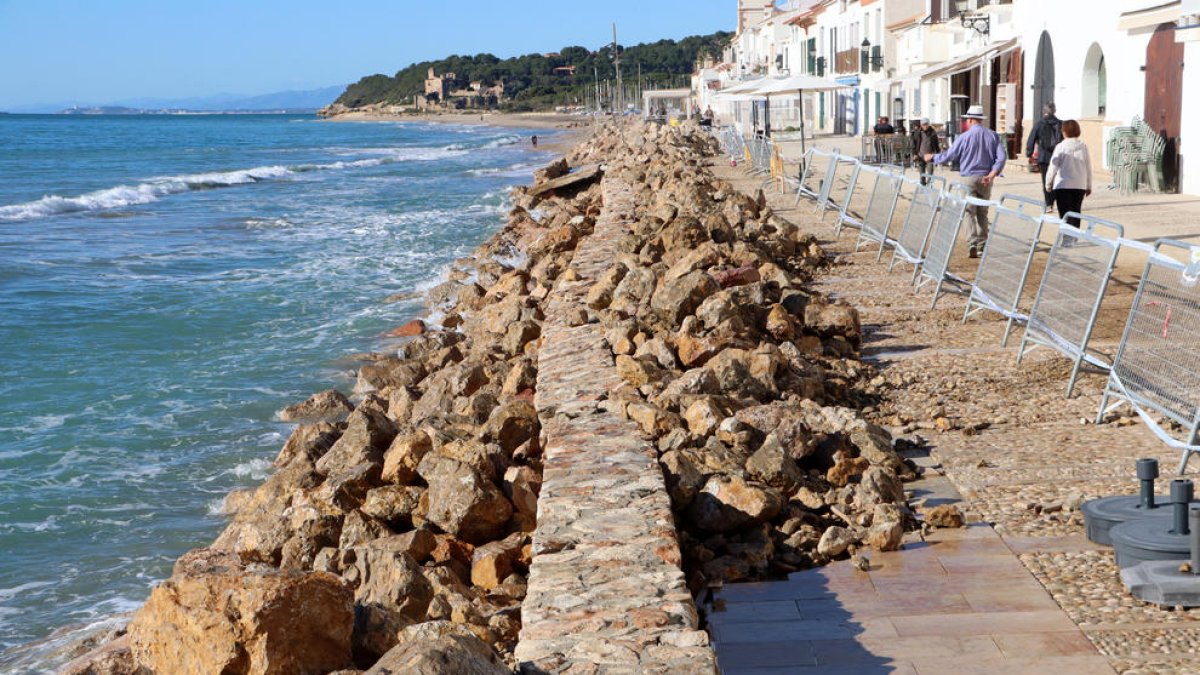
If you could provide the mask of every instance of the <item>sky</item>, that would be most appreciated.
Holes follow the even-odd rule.
[[[0,109],[47,103],[100,104],[141,97],[171,98],[223,94],[260,94],[352,83],[363,76],[380,72],[390,75],[411,63],[456,54],[492,53],[500,57],[549,52],[571,44],[596,48],[611,40],[611,23],[617,22],[619,42],[625,45],[735,29],[736,0],[344,0],[0,0]]]

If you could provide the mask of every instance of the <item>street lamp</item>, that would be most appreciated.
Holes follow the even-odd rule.
[[[869,39],[864,38],[861,44],[861,55],[862,71],[867,73],[868,67],[877,72],[883,67],[883,55],[877,52],[872,54],[872,45]]]
[[[983,14],[967,14],[969,0],[954,0],[955,7],[960,19],[960,22],[962,26],[971,28],[981,35],[987,36],[990,32],[990,16]]]

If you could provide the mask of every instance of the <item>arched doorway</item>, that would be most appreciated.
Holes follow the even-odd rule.
[[[1164,154],[1164,181],[1169,190],[1178,183],[1178,150],[1181,122],[1182,103],[1181,99],[1184,50],[1184,45],[1176,42],[1175,35],[1176,26],[1172,23],[1164,23],[1157,28],[1147,47],[1146,55],[1144,119],[1166,142],[1166,150]]]
[[[1044,30],[1040,38],[1036,58],[1036,64],[1032,86],[1033,92],[1033,120],[1041,119],[1043,104],[1054,101],[1055,93],[1055,70],[1053,49],[1049,33]]]
[[[1089,118],[1105,118],[1107,103],[1107,77],[1105,60],[1103,52],[1098,43],[1093,43],[1088,51],[1084,64],[1082,84],[1082,117]]]

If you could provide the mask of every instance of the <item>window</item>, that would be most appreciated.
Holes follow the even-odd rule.
[[[1105,59],[1102,49],[1097,43],[1093,43],[1086,56],[1083,70],[1082,91],[1082,117],[1104,118],[1106,114],[1107,100],[1107,77]]]

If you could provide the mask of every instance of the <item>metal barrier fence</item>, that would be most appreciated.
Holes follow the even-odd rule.
[[[949,261],[963,222],[968,204],[971,200],[952,190],[942,196],[940,213],[930,233],[927,253],[920,267],[915,292],[919,292],[922,287],[928,283],[933,282],[935,286],[931,309],[935,307],[946,281],[962,282],[948,275]]]
[[[1026,327],[1017,358],[1019,364],[1025,354],[1039,346],[1046,346],[1058,351],[1072,360],[1073,366],[1065,396],[1070,397],[1080,371],[1087,365],[1106,373],[1111,366],[1089,351],[1088,345],[1115,262],[1123,232],[1121,225],[1093,217],[1081,216],[1081,230],[1051,218],[1045,219],[1058,223],[1058,233],[1051,251]],[[1117,235],[1110,239],[1095,234],[1097,229],[1112,230]]]
[[[974,279],[962,320],[963,324],[973,315],[985,309],[1002,314],[1007,320],[1001,344],[1006,347],[1014,322],[1026,322],[1028,317],[1019,313],[1019,303],[1041,235],[1044,207],[1042,202],[1007,194],[1002,196],[990,229],[987,242]]]
[[[750,140],[748,147],[749,157],[752,173],[761,175],[769,173],[770,169],[770,159],[772,143],[767,139],[760,137],[755,137]]]
[[[855,194],[850,194],[839,208],[838,221],[835,225],[835,236],[839,235],[844,226],[862,228],[862,222],[865,217],[865,210],[861,214],[851,206],[850,198]],[[878,184],[878,177],[884,173],[880,168],[863,165],[860,163],[858,167],[858,175],[855,182],[856,187],[861,183],[864,190],[873,175],[875,179],[871,182],[873,190]]]
[[[826,212],[831,210],[839,213],[838,232],[841,224],[840,215],[845,213],[855,192],[858,178],[862,165],[858,160],[851,157],[838,155],[831,167],[822,191],[822,198],[818,199],[815,210],[820,211],[820,220],[823,220]],[[849,171],[843,178],[842,174],[844,171]]]
[[[798,205],[802,197],[809,197],[817,201],[821,199],[821,195],[825,194],[826,180],[837,164],[837,151],[830,153],[810,148],[804,156],[804,164],[797,193],[795,204]]]
[[[914,151],[914,142],[912,137],[906,134],[882,135],[881,136],[863,135],[862,140],[861,160],[865,163],[906,167],[911,164]]]
[[[877,170],[874,187],[863,218],[860,224],[859,236],[855,246],[856,253],[863,243],[873,241],[878,242],[879,249],[876,261],[881,260],[885,246],[893,243],[888,236],[902,189],[905,182],[902,173],[884,170]]]
[[[1097,419],[1099,424],[1107,412],[1126,403],[1130,403],[1146,425],[1165,443],[1183,451],[1178,473],[1183,474],[1191,453],[1200,453],[1200,282],[1200,248],[1172,240],[1162,239],[1157,242],[1147,261],[1121,342],[1111,368]],[[1168,434],[1150,414],[1152,412],[1167,418],[1183,427],[1186,440],[1181,442]],[[1189,265],[1163,254],[1163,248],[1183,249],[1189,257],[1193,270],[1189,274]],[[1109,399],[1118,399],[1110,408]]]
[[[889,268],[889,273],[899,259],[914,265],[912,284],[915,284],[924,259],[924,253],[932,227],[936,219],[946,180],[940,177],[932,177],[928,185],[922,185],[916,181],[904,179],[915,186],[906,216],[895,242]]]

